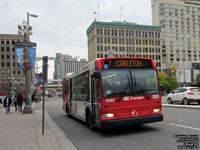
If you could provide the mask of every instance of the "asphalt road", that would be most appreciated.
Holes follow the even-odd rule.
[[[194,140],[200,140],[200,109],[173,108],[175,107],[163,107],[164,121],[156,123],[148,124],[142,126],[136,127],[127,127],[118,129],[114,129],[102,131],[101,130],[93,131],[90,130],[85,123],[74,118],[68,118],[62,109],[62,99],[57,97],[51,98],[46,98],[46,111],[66,135],[72,142],[78,150],[164,150],[174,150],[178,149],[178,146],[184,146],[184,141],[188,140],[194,144],[195,142],[198,148],[199,141]],[[190,142],[186,142],[187,145]],[[182,136],[182,138],[179,137]]]

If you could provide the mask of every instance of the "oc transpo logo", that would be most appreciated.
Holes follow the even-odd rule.
[[[144,96],[140,96],[134,97],[130,96],[132,97],[124,97],[123,99],[124,101],[135,100],[144,100]]]
[[[138,112],[136,111],[135,110],[135,109],[131,112],[132,116],[137,117],[138,116]]]
[[[124,97],[124,99],[123,97],[124,101],[129,101],[130,99],[130,97]]]

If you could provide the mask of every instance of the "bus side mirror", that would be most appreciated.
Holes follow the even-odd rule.
[[[94,75],[95,79],[100,79],[101,77],[101,76],[100,72],[94,72]]]

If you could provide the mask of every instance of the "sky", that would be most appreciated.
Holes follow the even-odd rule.
[[[38,18],[29,17],[29,19],[32,26],[33,35],[30,38],[31,42],[37,43],[37,47],[36,56],[41,57],[45,56],[54,57],[56,53],[61,53],[70,55],[73,57],[77,56],[81,58],[85,58],[88,59],[88,51],[86,30],[91,24],[96,17],[97,21],[99,15],[99,21],[106,22],[116,21],[120,21],[120,6],[121,8],[121,21],[134,22],[138,24],[151,25],[152,23],[151,0],[0,0],[0,17],[1,21],[0,26],[0,34],[17,34],[18,29],[17,25],[22,23],[23,20],[27,20],[27,12],[38,15]],[[53,61],[49,61],[49,69],[48,78],[51,79],[53,78],[53,72],[54,68]],[[43,62],[38,62],[38,66],[39,68]],[[98,14],[94,14],[95,11]],[[41,69],[38,70],[41,72]]]

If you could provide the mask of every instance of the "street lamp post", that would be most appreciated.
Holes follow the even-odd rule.
[[[24,109],[22,113],[32,113],[32,109],[31,96],[31,70],[29,69],[28,56],[29,50],[28,52],[28,48],[26,45],[24,48],[24,61],[25,77],[26,89],[25,100],[25,104]],[[18,30],[19,28],[18,33],[20,35],[22,35],[23,32],[24,38],[24,42],[30,42],[29,36],[32,35],[32,26],[29,25],[29,16],[34,17],[38,17],[38,16],[33,14],[29,14],[29,12],[27,12],[27,22],[25,21],[23,21],[23,28],[22,25],[18,25]]]

